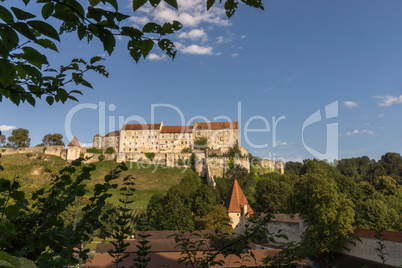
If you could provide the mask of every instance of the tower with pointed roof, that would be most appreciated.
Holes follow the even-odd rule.
[[[67,154],[67,161],[72,161],[80,157],[81,149],[81,147],[76,137],[74,137],[68,145]]]
[[[244,231],[246,222],[248,217],[254,213],[246,198],[237,180],[235,180],[232,187],[226,200],[225,205],[228,211],[228,214],[232,221],[232,226],[235,233],[239,234]]]

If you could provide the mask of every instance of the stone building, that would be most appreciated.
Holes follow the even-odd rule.
[[[217,149],[223,149],[233,147],[234,145],[241,146],[239,136],[239,127],[238,122],[204,122],[202,123],[194,121],[194,126],[164,126],[163,121],[159,124],[124,124],[121,130],[111,132],[103,137],[99,134],[94,135],[93,145],[95,148],[104,149],[108,147],[113,147],[119,154],[145,153],[149,152],[158,153],[179,153],[185,148],[194,149],[194,142],[202,137],[207,137],[207,142],[206,146],[212,150]]]

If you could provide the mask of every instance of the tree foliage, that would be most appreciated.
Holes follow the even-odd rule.
[[[47,104],[52,105],[55,101],[64,103],[68,100],[77,100],[76,96],[83,93],[78,89],[69,90],[65,87],[71,83],[91,88],[93,87],[85,78],[86,72],[91,71],[107,77],[108,73],[103,65],[98,64],[103,60],[100,56],[95,56],[89,59],[72,59],[70,63],[58,67],[50,66],[48,61],[49,49],[59,53],[58,43],[62,40],[61,35],[69,33],[75,33],[81,41],[91,42],[97,40],[101,42],[105,52],[111,55],[116,47],[116,35],[126,42],[129,55],[138,63],[141,57],[145,58],[154,48],[155,44],[173,60],[177,52],[173,42],[166,37],[182,29],[182,25],[179,21],[167,22],[160,25],[154,22],[149,22],[139,29],[130,25],[129,21],[130,15],[122,13],[118,1],[114,0],[90,0],[86,1],[68,0],[64,1],[50,0],[37,1],[21,0],[27,6],[23,9],[4,4],[0,4],[0,57],[0,100],[7,98],[17,105],[26,101],[34,107],[38,98],[46,97]],[[228,19],[234,14],[238,7],[238,1],[226,0],[224,6]],[[133,0],[132,5],[133,13],[148,2],[154,7],[158,6],[161,1],[145,0]],[[264,10],[261,0],[241,0],[244,4]],[[180,9],[176,0],[165,0],[164,2],[174,9]],[[207,1],[207,10],[214,5],[216,1]],[[40,10],[40,16],[34,14],[34,10]],[[57,30],[54,25],[59,25]]]
[[[51,133],[47,134],[43,137],[42,142],[44,146],[53,145],[65,145],[62,139],[63,139],[63,135],[59,133],[49,134]]]
[[[11,134],[12,135],[8,137],[8,141],[10,142],[12,147],[16,148],[25,147],[29,147],[31,139],[29,137],[29,130],[21,128],[17,128],[19,129],[14,129]]]

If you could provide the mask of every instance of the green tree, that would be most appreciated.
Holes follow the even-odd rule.
[[[104,49],[109,55],[113,53],[116,45],[116,35],[122,37],[126,44],[130,56],[138,63],[141,57],[147,56],[153,48],[155,44],[171,58],[175,58],[176,50],[173,42],[165,37],[181,29],[182,25],[179,21],[168,22],[161,25],[151,22],[147,23],[141,30],[127,25],[128,20],[131,16],[120,12],[118,1],[114,0],[95,0],[81,1],[73,0],[59,1],[55,0],[37,1],[33,3],[29,0],[21,0],[26,5],[30,3],[24,10],[14,7],[9,8],[5,5],[0,5],[0,19],[4,22],[0,28],[0,54],[1,58],[0,65],[0,102],[4,97],[16,104],[26,101],[34,106],[37,99],[44,96],[50,106],[55,101],[77,100],[76,96],[82,92],[76,89],[67,92],[65,86],[70,83],[92,88],[91,84],[83,76],[89,71],[93,71],[107,77],[108,73],[103,65],[96,64],[103,59],[97,55],[88,60],[74,59],[66,65],[58,67],[48,66],[47,49],[59,52],[55,41],[61,42],[60,35],[70,33],[76,33],[79,39],[91,42],[98,39],[102,44]],[[238,1],[226,0],[224,6],[228,19],[232,16],[238,7]],[[158,6],[161,1],[133,0],[132,7],[134,12],[148,2],[154,7]],[[263,10],[262,0],[240,0],[246,4]],[[169,5],[175,9],[179,8],[176,0],[164,0]],[[207,1],[207,10],[214,5],[216,1]],[[41,17],[37,17],[31,10],[41,10]],[[51,25],[61,25],[58,30]]]
[[[43,137],[42,142],[44,146],[55,145],[65,145],[62,139],[63,139],[63,135],[59,133],[49,134],[51,133],[47,134]]]
[[[111,154],[115,153],[115,151],[113,147],[108,147],[105,151],[106,154]]]
[[[12,135],[8,137],[8,141],[10,142],[12,147],[16,148],[25,147],[29,147],[30,145],[29,131],[27,129],[19,128],[18,129],[14,129],[11,134]]]
[[[0,131],[0,146],[3,147],[6,143],[6,139],[5,135],[2,135]]]
[[[312,249],[314,253],[311,257],[322,257],[322,254],[333,252],[345,246],[349,234],[353,232],[353,226],[354,216],[353,203],[343,194],[338,192],[336,182],[329,174],[323,170],[319,171],[320,163],[317,167],[313,167],[311,162],[309,168],[316,171],[307,173],[301,177],[299,181],[295,184],[294,194],[289,199],[289,204],[290,212],[295,213],[300,213],[307,226],[302,238],[302,242],[307,248]]]
[[[229,216],[228,215],[227,208],[220,204],[219,205],[215,205],[210,211],[210,212],[203,217],[204,225],[203,229],[208,230],[226,230],[230,233],[232,233],[233,229],[231,225],[231,220]]]
[[[281,208],[285,208],[289,195],[292,193],[293,189],[292,185],[282,181],[276,181],[264,178],[257,182],[255,194],[255,204],[253,208],[258,211],[268,213],[281,213]]]
[[[284,170],[285,174],[292,174],[299,175],[300,173],[300,171],[303,166],[303,164],[299,162],[295,162],[289,161],[290,162],[286,162],[285,165]]]
[[[384,194],[385,195],[393,195],[397,193],[398,189],[398,187],[395,180],[392,177],[388,176],[381,176],[376,178],[375,178],[373,182],[372,183],[373,187],[378,191]]]

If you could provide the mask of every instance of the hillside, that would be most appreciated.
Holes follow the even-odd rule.
[[[52,173],[56,174],[61,169],[69,163],[59,157],[41,154],[35,154],[29,157],[25,154],[10,155],[2,156],[0,161],[5,171],[0,173],[0,177],[11,179],[16,177],[25,192],[32,192],[44,185],[48,185],[51,181]],[[134,205],[134,209],[144,210],[146,207],[152,195],[159,192],[164,193],[173,185],[178,184],[186,172],[194,172],[190,169],[178,168],[169,168],[158,166],[157,168],[153,165],[148,165],[128,162],[129,170],[122,173],[118,181],[121,181],[126,175],[131,175],[135,178],[136,198]],[[87,190],[91,193],[94,185],[98,183],[102,183],[105,175],[119,164],[113,161],[95,162],[96,170],[91,173],[91,181],[87,182]],[[109,202],[114,203],[118,202],[119,196],[117,190],[109,200]]]

